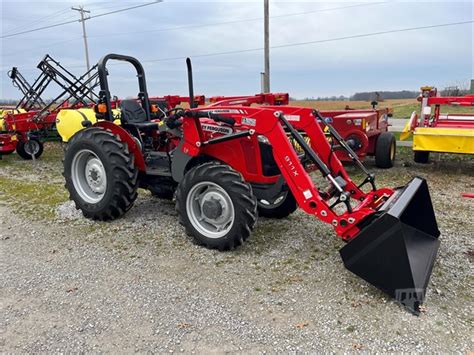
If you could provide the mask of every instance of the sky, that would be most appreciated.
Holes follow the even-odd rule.
[[[418,90],[421,85],[447,86],[465,84],[474,76],[473,23],[347,39],[340,38],[394,30],[473,20],[473,1],[365,1],[353,2],[331,1],[284,1],[270,0],[270,46],[270,67],[272,92],[289,92],[292,97],[300,98],[351,94],[362,91],[403,90]],[[243,1],[191,1],[166,0],[152,5],[88,20],[86,25],[91,63],[96,63],[104,55],[110,52],[134,56],[144,63],[150,95],[187,94],[186,57],[191,57],[193,62],[195,93],[207,96],[253,94],[260,92],[263,67],[263,0]],[[83,74],[86,69],[81,23],[75,23],[0,39],[0,98],[6,99],[22,97],[6,75],[13,65],[31,82],[40,74],[36,66],[47,52],[77,76]],[[79,14],[70,7],[82,5],[91,12],[92,16],[148,2],[152,0],[120,1],[73,0],[63,1],[1,0],[1,37],[28,30],[72,20],[79,19]],[[135,75],[130,65],[110,65],[110,84],[112,93],[120,97],[134,96],[138,91]],[[52,84],[44,96],[52,97],[58,89]]]

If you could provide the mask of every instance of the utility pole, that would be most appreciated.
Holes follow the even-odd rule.
[[[263,88],[264,92],[269,93],[270,91],[270,69],[269,36],[269,0],[264,0],[264,79]]]
[[[90,67],[89,55],[87,37],[86,31],[85,22],[89,18],[84,15],[86,13],[90,14],[90,11],[84,9],[82,5],[77,8],[73,7],[70,8],[73,10],[80,12],[81,19],[80,21],[82,24],[83,36],[85,49],[85,53],[87,70],[89,73]],[[90,74],[88,74],[88,79],[90,79]]]

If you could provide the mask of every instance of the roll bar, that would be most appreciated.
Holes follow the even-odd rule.
[[[147,121],[151,119],[149,98],[146,85],[145,73],[142,65],[136,58],[129,56],[117,54],[108,54],[101,58],[98,63],[98,71],[100,86],[99,99],[99,103],[105,103],[107,108],[107,112],[102,114],[101,118],[102,118],[108,121],[114,121],[111,104],[111,95],[109,90],[108,79],[107,80],[108,72],[106,67],[108,60],[114,60],[127,62],[133,65],[137,73],[139,88],[138,98],[141,100],[142,107],[147,115]]]

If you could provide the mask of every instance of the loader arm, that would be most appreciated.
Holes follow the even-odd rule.
[[[260,107],[237,107],[232,105],[215,108],[205,108],[188,111],[197,113],[184,118],[183,126],[185,141],[182,148],[184,153],[195,156],[199,154],[203,136],[198,118],[221,116],[228,117],[235,120],[234,128],[238,131],[250,131],[254,134],[265,136],[269,141],[273,149],[274,158],[283,176],[300,207],[306,212],[333,226],[337,234],[345,240],[350,240],[359,232],[358,223],[375,212],[377,208],[394,192],[390,189],[375,190],[365,193],[352,181],[339,160],[333,152],[311,108],[284,106],[277,110]],[[288,137],[285,128],[291,131],[304,132],[309,139],[311,145],[306,145],[307,153],[324,176],[336,191],[336,195],[326,196],[320,192],[301,162],[298,155]],[[347,206],[346,211],[340,215],[335,212],[333,203],[338,201]]]

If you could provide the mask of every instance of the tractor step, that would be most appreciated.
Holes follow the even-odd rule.
[[[170,162],[168,154],[165,152],[148,152],[145,159],[147,167],[146,172],[147,175],[156,176],[160,176],[171,177]]]
[[[155,166],[157,167],[147,167],[146,172],[146,174],[150,176],[154,176],[171,177],[172,175],[171,170],[167,167]]]

